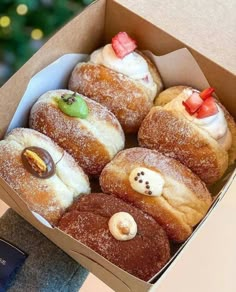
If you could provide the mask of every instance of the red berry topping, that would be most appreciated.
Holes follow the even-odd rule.
[[[209,97],[212,96],[212,95],[215,90],[216,89],[209,87],[211,88],[208,88],[204,90],[200,93],[200,97],[204,100]]]
[[[129,37],[129,35],[125,32],[119,32],[117,35],[112,38],[112,46],[115,53],[118,58],[122,58],[124,57],[128,54],[132,52],[136,49],[137,45],[136,46],[136,41]]]
[[[204,101],[201,98],[197,92],[193,92],[191,96],[185,101],[183,101],[183,104],[188,112],[188,113],[192,115],[200,108]]]
[[[207,98],[206,98],[201,106],[197,112],[197,118],[202,119],[200,118],[205,118],[216,114],[218,111],[218,109],[215,101],[213,97],[211,96]]]

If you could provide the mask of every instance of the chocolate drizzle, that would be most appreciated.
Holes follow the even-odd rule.
[[[21,156],[22,162],[26,170],[36,177],[38,178],[45,179],[49,178],[55,174],[56,169],[55,164],[49,152],[42,148],[31,146],[33,147],[28,147],[23,150],[21,154]],[[33,153],[34,157],[30,155],[28,155]]]
[[[64,94],[61,96],[62,100],[68,104],[69,105],[74,104],[72,103],[76,102],[76,92],[72,93],[74,94]]]

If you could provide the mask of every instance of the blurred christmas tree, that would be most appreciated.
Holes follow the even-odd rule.
[[[86,5],[90,4],[93,0],[14,0],[0,0],[0,86],[38,50],[47,39],[51,35],[59,28],[82,10]]]

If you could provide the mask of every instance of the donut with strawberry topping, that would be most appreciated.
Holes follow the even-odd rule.
[[[72,90],[83,94],[107,107],[111,111],[113,112],[120,122],[123,129],[126,133],[133,133],[137,132],[141,123],[153,105],[154,98],[159,94],[163,87],[161,79],[157,69],[147,56],[136,50],[137,46],[136,41],[131,38],[126,32],[120,32],[112,38],[112,42],[97,50],[91,54],[89,62],[85,63],[78,63],[74,69],[70,77],[68,87]]]
[[[236,126],[233,118],[218,100],[213,97],[214,89],[209,87],[201,92],[195,89],[185,86],[174,86],[162,92],[155,101],[155,105],[144,120],[139,130],[138,137],[140,146],[157,150],[180,161],[188,167],[199,176],[202,180],[208,184],[212,184],[222,177],[226,170],[236,159]]]

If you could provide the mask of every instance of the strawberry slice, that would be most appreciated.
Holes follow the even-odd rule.
[[[126,56],[128,54],[132,52],[137,48],[136,41],[129,37],[129,35],[125,32],[119,32],[117,35],[112,38],[112,46],[115,53],[118,58],[122,58]]]
[[[201,119],[204,118],[214,115],[218,112],[218,109],[215,101],[213,97],[211,96],[207,98],[206,98],[201,106],[197,112],[197,118]]]
[[[209,97],[213,95],[212,94],[215,90],[216,89],[209,87],[211,88],[208,88],[204,90],[200,93],[200,97],[204,100]]]
[[[197,92],[193,92],[191,96],[185,101],[183,101],[183,104],[190,115],[192,115],[200,108],[203,103],[203,101]]]

